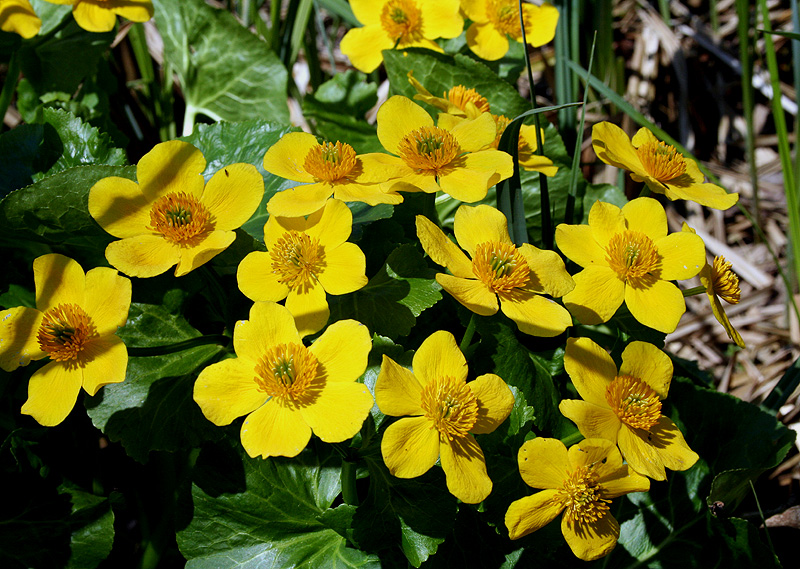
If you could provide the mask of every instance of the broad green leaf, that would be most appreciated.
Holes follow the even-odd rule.
[[[221,348],[215,345],[203,345],[167,355],[140,357],[130,357],[125,382],[108,385],[95,396],[86,399],[87,410],[94,425],[103,431],[113,441],[120,441],[130,456],[140,462],[146,462],[150,450],[163,450],[172,451],[200,445],[204,441],[219,438],[223,433],[205,418],[192,397],[194,382],[200,370],[220,356]],[[117,332],[128,346],[149,347],[168,345],[198,337],[199,333],[182,318],[171,314],[159,306],[133,303],[131,307],[127,324]]]
[[[434,273],[427,266],[423,258],[413,245],[407,244],[398,247],[390,254],[384,265],[365,287],[351,294],[340,297],[329,297],[331,312],[330,322],[348,318],[353,318],[367,325],[371,332],[395,339],[409,334],[419,315],[441,299],[440,286],[434,279]]]
[[[262,119],[288,124],[289,114],[286,99],[287,72],[277,57],[264,42],[241,26],[229,12],[212,8],[203,0],[154,0],[155,19],[164,42],[165,57],[178,75],[186,101],[186,126],[190,126],[196,114],[201,113],[217,121],[240,121],[248,119]]]
[[[192,489],[194,515],[188,526],[177,533],[179,548],[188,561],[186,569],[243,569],[268,567],[316,569],[378,569],[380,565],[376,557],[348,547],[345,539],[337,530],[342,531],[342,517],[331,510],[332,503],[340,491],[340,461],[327,451],[323,456],[309,448],[294,458],[254,459],[244,456],[238,461],[221,464],[200,458],[196,471],[196,482]],[[222,479],[218,473],[222,465],[227,472]]]
[[[114,514],[108,499],[73,488],[62,485],[62,493],[69,494],[72,504],[72,512],[69,519],[71,530],[71,555],[66,569],[92,569],[101,563],[111,552],[114,540]]]
[[[17,285],[11,284],[8,291],[0,295],[0,307],[5,309],[18,306],[35,307],[35,296],[33,290]]]

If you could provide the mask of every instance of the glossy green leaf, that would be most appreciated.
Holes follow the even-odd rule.
[[[67,493],[70,497],[72,505],[72,512],[70,517],[71,537],[70,549],[71,555],[66,569],[91,569],[98,566],[111,552],[114,540],[114,516],[109,499],[62,485],[62,493]]]

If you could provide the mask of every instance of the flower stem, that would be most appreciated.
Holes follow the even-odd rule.
[[[472,312],[468,325],[461,342],[459,347],[463,354],[466,351],[470,344],[474,335],[476,323],[476,314]]]
[[[345,459],[343,459],[342,464],[341,478],[342,492],[342,498],[346,505],[358,506],[359,502],[356,484],[356,463]]]
[[[637,197],[649,197],[651,193],[650,188],[645,185],[640,192],[639,196]]]
[[[190,349],[198,346],[216,344],[223,346],[227,346],[231,341],[230,337],[223,335],[207,335],[194,338],[180,342],[161,346],[143,347],[128,347],[128,353],[130,357],[138,357],[157,356],[170,354]]]
[[[580,433],[581,432],[577,430],[569,435],[561,439],[561,441],[567,448],[574,444],[579,442],[584,439],[584,436]]]
[[[8,64],[8,69],[5,82],[0,93],[0,119],[4,117],[9,106],[17,85],[20,75],[20,64],[17,50],[12,52],[10,60]]]
[[[705,286],[700,286],[687,289],[682,291],[684,297],[688,297],[700,294],[707,292]]]

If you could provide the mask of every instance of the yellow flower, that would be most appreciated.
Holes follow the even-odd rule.
[[[153,15],[153,8],[151,0],[45,0],[54,4],[73,5],[73,16],[76,22],[82,29],[92,32],[107,32],[112,30],[116,23],[116,15],[121,16],[133,22],[144,22],[150,20]]]
[[[286,307],[294,317],[302,337],[324,328],[330,314],[326,294],[339,295],[350,293],[365,286],[368,281],[365,274],[365,256],[358,246],[346,241],[352,230],[352,213],[343,202],[333,199],[326,201],[324,208],[305,218],[297,218],[270,216],[264,228],[264,236],[267,252],[250,252],[238,266],[237,277],[240,291],[253,301],[279,301],[286,298]]]
[[[53,426],[62,422],[74,407],[81,387],[92,396],[104,385],[122,382],[125,378],[128,358],[126,346],[114,333],[126,322],[131,300],[131,282],[111,268],[95,268],[86,273],[76,261],[59,254],[47,254],[36,259],[33,264],[36,293],[36,308],[18,307],[0,312],[0,369],[12,371],[33,361],[48,357],[52,361],[32,374],[28,387],[28,398],[20,411],[45,426]]]
[[[515,322],[522,332],[537,336],[552,337],[561,333],[573,323],[570,315],[562,306],[540,295],[545,294],[560,297],[572,290],[575,285],[565,268],[563,261],[557,253],[539,249],[527,243],[516,248],[509,237],[505,215],[486,204],[473,207],[462,205],[456,212],[454,226],[455,236],[459,245],[470,254],[472,261],[434,224],[423,216],[417,216],[417,235],[424,249],[434,262],[447,268],[451,274],[438,273],[435,278],[441,286],[465,307],[482,316],[495,315],[499,306],[503,313]]]
[[[598,201],[591,207],[588,225],[559,225],[555,232],[556,243],[563,253],[584,269],[574,276],[575,289],[563,298],[566,307],[584,324],[597,324],[608,321],[624,301],[634,318],[646,326],[665,333],[674,331],[685,309],[684,298],[679,288],[669,281],[691,278],[699,273],[705,261],[705,249],[702,240],[696,235],[684,232],[667,235],[667,220],[663,207],[653,198],[638,198],[629,202],[621,209],[614,205]]]
[[[511,539],[518,539],[547,525],[563,511],[561,530],[573,554],[586,562],[606,556],[616,545],[620,530],[619,524],[610,512],[611,499],[625,494],[649,490],[650,483],[648,479],[633,472],[623,462],[619,452],[609,440],[587,439],[567,449],[560,440],[546,438],[537,438],[525,442],[518,452],[519,471],[526,484],[543,491],[513,502],[506,513],[505,522]]]
[[[254,166],[247,164],[232,164],[219,171],[204,185],[202,173],[207,165],[200,150],[185,142],[174,140],[157,145],[138,162],[137,169],[138,184],[124,178],[110,177],[100,180],[89,190],[88,211],[103,229],[121,240],[110,243],[106,250],[106,258],[111,265],[127,275],[138,277],[154,277],[176,265],[175,276],[182,276],[202,265],[227,248],[235,239],[234,231],[250,218],[260,203],[264,189],[263,179]]]
[[[725,261],[724,256],[716,256],[710,266],[707,261],[699,273],[700,280],[705,289],[711,306],[712,312],[718,322],[722,325],[730,339],[741,348],[745,348],[745,344],[741,336],[731,323],[720,300],[724,300],[730,304],[738,304],[741,294],[738,277],[731,269],[732,263]],[[694,229],[684,222],[682,230],[686,232],[695,233]]]
[[[234,347],[238,357],[210,365],[199,374],[194,387],[194,399],[208,420],[219,426],[227,425],[240,416],[247,415],[241,427],[241,442],[249,457],[297,456],[309,442],[312,432],[325,442],[340,442],[355,436],[373,405],[373,398],[366,386],[355,381],[364,373],[371,344],[370,336],[365,326],[353,320],[344,320],[333,323],[309,348],[303,345],[291,314],[283,307],[274,303],[256,302],[251,309],[249,321],[238,321],[234,331]]]
[[[692,201],[711,208],[725,210],[738,202],[738,194],[729,194],[722,187],[709,183],[704,183],[704,177],[696,162],[683,156],[673,147],[658,140],[649,129],[641,128],[631,140],[620,127],[608,122],[602,122],[594,125],[592,133],[592,143],[597,156],[605,163],[631,172],[631,178],[638,182],[644,182],[651,191],[664,195],[671,200],[681,199]]]
[[[491,433],[507,418],[514,404],[513,393],[501,378],[493,374],[485,374],[467,384],[467,364],[452,335],[445,331],[437,331],[424,341],[413,357],[413,373],[384,355],[380,372],[375,385],[375,401],[384,414],[402,418],[386,428],[381,445],[383,459],[390,472],[400,478],[415,478],[427,472],[439,457],[446,477],[447,489],[462,502],[479,503],[491,493],[492,481],[487,475],[484,455],[473,434]]]
[[[482,150],[494,140],[497,127],[489,114],[482,114],[475,119],[463,121],[451,129],[434,126],[433,120],[424,109],[409,99],[401,96],[393,96],[380,107],[377,116],[377,134],[384,148],[397,156],[390,163],[402,168],[403,176],[384,185],[388,190],[433,193],[440,190],[463,202],[474,202],[483,199],[489,188],[513,174],[513,162],[508,154],[495,150]]]
[[[437,38],[455,38],[463,31],[463,18],[459,13],[459,0],[350,0],[350,5],[356,18],[362,23],[363,27],[349,30],[342,39],[340,46],[341,52],[348,56],[354,67],[363,72],[371,74],[383,61],[382,51],[395,48],[422,47],[440,52],[444,52],[433,40]]]
[[[465,118],[475,118],[485,112],[489,112],[490,108],[489,101],[474,89],[465,87],[461,85],[457,85],[445,92],[441,98],[433,95],[417,80],[413,76],[413,72],[409,71],[407,76],[409,81],[417,92],[413,99],[424,102],[450,115]]]
[[[26,39],[32,38],[38,34],[41,27],[41,20],[36,15],[29,1],[27,0],[0,0],[0,28],[2,31],[15,33]]]
[[[522,31],[520,20],[518,0],[461,0],[461,8],[472,23],[466,33],[467,44],[474,53],[484,60],[493,61],[502,58],[509,49],[508,36],[518,42],[522,42]],[[556,8],[546,2],[540,6],[524,3],[523,10],[527,43],[535,47],[543,46],[554,38],[559,15]]]
[[[308,184],[280,192],[270,199],[267,210],[272,215],[295,217],[308,215],[322,208],[326,200],[333,195],[338,200],[362,202],[372,205],[402,203],[403,197],[395,192],[384,192],[379,183],[401,175],[397,167],[386,164],[388,155],[379,153],[358,155],[348,143],[318,143],[314,136],[307,133],[296,132],[286,134],[266,152],[264,159],[264,169],[277,176]]]
[[[673,364],[666,354],[651,344],[639,341],[630,342],[622,354],[622,363],[618,372],[613,359],[599,346],[588,338],[569,338],[564,359],[565,368],[582,400],[562,400],[559,406],[561,413],[574,422],[585,437],[606,439],[618,445],[623,457],[632,469],[655,480],[666,480],[665,468],[681,471],[689,469],[697,460],[699,456],[688,447],[681,432],[673,422],[661,413],[662,401],[667,396],[673,373]]]

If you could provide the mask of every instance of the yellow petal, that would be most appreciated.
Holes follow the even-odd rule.
[[[468,19],[474,22],[485,23],[489,21],[487,10],[487,4],[486,0],[461,0],[461,8]]]
[[[336,322],[327,328],[323,334],[311,345],[310,350],[317,358],[323,369],[324,378],[329,382],[353,382],[363,374],[367,365],[367,358],[372,346],[371,338],[367,327],[354,320],[342,320]]]
[[[589,212],[588,222],[595,240],[600,248],[605,249],[612,237],[626,229],[625,218],[621,209],[614,205],[604,202],[596,201]]]
[[[352,65],[361,72],[370,73],[377,69],[383,61],[382,51],[393,47],[394,43],[388,36],[378,22],[377,24],[348,30],[340,43],[340,50],[349,58]]]
[[[83,307],[85,303],[85,274],[80,265],[74,260],[59,254],[47,254],[34,259],[33,266],[36,295],[36,307],[43,312],[61,304],[76,304]]]
[[[495,61],[503,57],[508,51],[509,46],[508,41],[505,35],[500,33],[491,23],[481,23],[473,22],[467,30],[466,35],[467,44],[472,52],[482,59],[489,61]]]
[[[600,159],[607,164],[636,173],[644,177],[648,176],[630,139],[620,127],[606,121],[593,125],[592,134],[592,145],[595,152]]]
[[[529,244],[523,244],[517,249],[526,261],[531,272],[530,276],[531,280],[525,288],[534,292],[548,294],[554,297],[561,297],[573,290],[575,286],[574,280],[566,270],[563,260],[559,254],[553,251],[543,250]]]
[[[426,126],[433,126],[433,120],[424,109],[406,97],[395,95],[387,100],[379,109],[377,115],[377,132],[379,140],[385,149],[394,154],[398,154],[397,149],[400,142],[405,136],[414,130]]]
[[[627,223],[627,228],[632,231],[642,232],[655,242],[659,241],[667,235],[667,223],[666,214],[663,208],[659,202],[652,198],[644,197],[632,200],[623,206],[622,211]]]
[[[272,302],[257,302],[250,308],[249,320],[237,321],[234,331],[234,348],[238,357],[254,362],[259,361],[271,347],[279,344],[302,343],[291,314],[285,307]]]
[[[116,14],[134,22],[145,22],[151,19],[153,15],[153,8],[151,0],[108,0],[109,8]]]
[[[123,238],[146,234],[151,232],[147,227],[150,223],[150,213],[151,203],[141,192],[138,185],[130,180],[117,177],[109,177],[99,180],[90,190],[88,200],[88,209],[91,215],[105,231],[116,237]]]
[[[225,167],[215,173],[206,185],[202,195],[201,201],[214,217],[216,230],[233,230],[245,223],[255,212],[262,199],[264,191],[264,184],[263,179],[256,168],[249,164],[237,163]]]
[[[608,266],[605,261],[606,251],[597,242],[594,237],[594,232],[589,225],[573,225],[559,224],[556,228],[555,236],[556,244],[565,256],[585,268],[591,266]]]
[[[481,200],[485,198],[488,190],[494,183],[490,182],[495,175],[492,171],[479,168],[465,166],[454,168],[438,177],[439,188],[445,193],[449,195],[453,198],[466,203],[473,203]],[[469,155],[463,159],[466,163],[466,158],[473,155]]]
[[[314,177],[305,170],[304,163],[308,152],[319,145],[316,138],[311,134],[303,132],[292,132],[283,135],[278,141],[267,150],[263,160],[263,166],[266,171],[277,176],[290,180],[307,183],[314,182]]]
[[[480,281],[473,279],[466,279],[440,273],[436,274],[436,281],[451,295],[460,303],[471,311],[483,316],[487,316],[495,314],[498,309],[498,302],[496,294],[491,291]]]
[[[427,417],[414,417],[401,419],[387,427],[381,442],[381,451],[384,462],[392,475],[402,478],[414,478],[422,475],[431,468],[439,456],[440,445],[438,432]]]
[[[131,301],[132,288],[130,280],[118,274],[115,270],[103,267],[98,267],[86,272],[86,296],[83,308],[92,319],[100,336],[112,335],[126,322]]]
[[[666,196],[671,199],[681,199],[695,202],[701,205],[714,209],[725,210],[735,205],[738,201],[739,195],[736,193],[729,193],[721,187],[710,183],[698,183],[689,181],[689,177],[687,175],[684,182],[684,177],[680,177],[669,181],[664,184],[667,188]],[[687,159],[687,165],[691,161]]]
[[[359,163],[360,163],[361,171],[354,180],[361,184],[372,184],[384,182],[391,179],[400,177],[408,173],[408,168],[400,158],[383,153],[369,153],[356,156]]]
[[[413,374],[407,369],[399,365],[387,356],[383,355],[382,365],[374,387],[375,393],[375,400],[382,413],[392,416],[423,415],[424,411],[420,405],[422,386]]]
[[[330,443],[341,442],[353,437],[360,429],[374,403],[373,398],[367,387],[360,383],[351,383],[331,382],[325,386],[310,405],[300,407],[299,411],[305,421],[322,441]]]
[[[569,467],[567,447],[558,439],[539,437],[534,439],[526,441],[518,451],[518,464],[521,476],[526,483],[533,488],[559,489],[566,479]]]
[[[507,384],[498,376],[494,374],[485,374],[467,384],[476,397],[478,405],[478,416],[475,424],[470,431],[475,434],[483,434],[493,432],[509,415],[515,402],[513,394]]]
[[[492,491],[492,482],[487,473],[484,455],[480,447],[474,437],[468,434],[464,437],[455,437],[452,441],[444,440],[440,446],[440,455],[441,465],[445,473],[447,486],[450,493],[463,502],[473,504],[481,503]]]
[[[617,368],[611,356],[602,348],[589,338],[568,338],[564,358],[564,366],[580,396],[586,401],[600,407],[609,408],[605,396],[606,388],[614,379],[617,375]]]
[[[425,252],[435,263],[448,269],[454,276],[465,278],[473,277],[472,264],[460,248],[447,237],[438,226],[423,216],[419,215],[416,218],[416,226],[417,236],[420,241]]]
[[[618,522],[610,513],[606,513],[602,518],[594,522],[584,522],[580,520],[573,520],[566,514],[562,519],[561,528],[566,541],[575,556],[584,561],[591,561],[603,557],[612,551],[616,545],[620,530]]]
[[[0,29],[6,32],[15,33],[26,39],[30,39],[38,34],[41,27],[41,20],[36,15],[28,0],[6,0],[0,4]]]
[[[510,155],[504,152],[492,149],[469,153],[463,157],[464,168],[477,174],[490,174],[488,180],[484,185],[487,190],[501,181],[510,177],[513,173],[513,161]],[[475,197],[481,193],[485,198],[486,192],[477,190],[480,186],[476,184],[473,189],[460,189],[452,187],[461,174],[452,173],[441,176],[440,182],[443,190],[448,187],[447,193],[460,200],[473,202],[483,198]],[[464,195],[463,199],[458,197]]]
[[[660,278],[664,280],[681,280],[690,278],[698,274],[706,262],[705,255],[705,249],[702,239],[695,234],[687,232],[680,232],[671,234],[659,240],[655,244],[661,259],[661,271]]]
[[[560,501],[554,500],[557,491],[550,489],[541,491],[533,495],[512,502],[505,516],[505,524],[509,533],[509,538],[513,540],[521,538],[547,525],[563,511],[564,507]]]
[[[450,332],[440,330],[435,332],[425,339],[413,357],[413,372],[420,384],[424,386],[438,378],[449,376],[460,382],[466,380],[468,370],[466,361],[453,336]]]
[[[611,477],[602,478],[597,481],[602,485],[603,492],[603,496],[610,499],[626,494],[634,492],[644,492],[650,490],[650,480],[631,470],[627,464],[626,464]]]
[[[606,406],[602,407],[580,400],[562,400],[559,405],[559,409],[562,414],[576,424],[582,435],[587,438],[600,438],[616,442],[621,423],[619,419],[613,411]]]
[[[125,380],[128,360],[127,348],[120,338],[112,335],[94,340],[88,345],[81,357],[84,361],[82,385],[89,395],[95,395],[100,388],[108,384],[119,383]]]
[[[531,293],[520,292],[508,298],[504,295],[500,295],[500,307],[503,313],[515,322],[521,332],[538,337],[551,337],[556,336],[564,332],[566,328],[572,325],[572,319],[568,311],[563,307],[550,299]]]
[[[43,426],[54,426],[60,424],[69,414],[75,405],[82,382],[82,369],[78,367],[69,368],[65,363],[53,361],[38,370],[32,376],[28,385],[28,398],[21,409],[21,413],[32,417]]]
[[[621,452],[632,469],[639,473],[655,480],[662,480],[666,478],[665,468],[680,471],[689,469],[698,459],[698,455],[689,448],[682,434],[675,424],[667,417],[661,416],[656,424],[648,431],[639,430],[624,426],[619,433],[619,444]]]
[[[679,321],[685,310],[685,301],[682,293],[675,285],[668,281],[658,280],[646,288],[636,288],[628,285],[625,289],[625,302],[632,315],[641,323],[656,330],[669,334],[675,330]]]
[[[337,183],[334,187],[334,197],[339,200],[346,202],[360,202],[372,205],[386,204],[395,205],[403,202],[403,196],[393,190],[385,191],[380,183],[371,184],[353,183]]]
[[[523,4],[523,8],[525,20],[526,41],[534,47],[539,47],[551,41],[555,36],[556,29],[559,15],[558,10],[553,6],[546,2],[540,6]]]
[[[304,421],[299,411],[285,406],[273,398],[248,416],[243,423],[240,434],[243,447],[250,457],[261,456],[265,458],[273,456],[282,456],[293,457],[300,453],[308,444],[311,434],[311,429]]]
[[[460,121],[452,128],[451,133],[456,139],[459,145],[463,151],[472,153],[476,152],[489,145],[494,141],[497,135],[497,126],[491,114],[487,113],[482,113],[476,119]]]
[[[100,33],[110,31],[114,29],[116,22],[116,15],[108,9],[99,5],[84,1],[74,4],[73,9],[73,16],[77,24],[83,29],[90,32]]]
[[[424,2],[420,4],[420,9],[422,13],[422,34],[426,39],[449,38],[454,38],[460,35],[463,29],[464,21],[459,12],[459,0],[438,0],[434,2]]]
[[[729,319],[719,298],[713,293],[713,288],[704,282],[704,284],[707,288],[707,295],[711,305],[712,313],[725,330],[729,338],[740,347],[744,348],[745,344],[740,334],[733,326]],[[712,292],[708,292],[710,289]]]
[[[360,23],[365,26],[373,24],[380,24],[380,18],[383,6],[385,5],[385,2],[377,2],[374,0],[350,0],[350,5],[354,14]]]
[[[332,184],[326,182],[305,185],[287,189],[277,193],[268,201],[267,210],[271,216],[296,217],[309,215],[323,208],[326,202],[334,192]]]
[[[663,399],[667,397],[673,373],[673,365],[671,359],[661,350],[652,344],[646,342],[634,341],[627,345],[622,354],[622,362],[619,375],[627,375],[642,380],[648,385]]]
[[[286,299],[285,305],[294,318],[299,334],[303,337],[317,332],[323,328],[327,322],[330,314],[325,291],[322,286],[315,286],[305,290],[297,289],[290,291]]]
[[[278,277],[272,270],[272,260],[269,253],[259,251],[255,251],[248,254],[240,263],[237,269],[237,280],[240,291],[252,301],[269,301],[276,302],[284,299],[288,295],[289,289],[286,284],[279,282]]]
[[[166,271],[180,260],[180,248],[172,245],[161,236],[151,234],[127,238],[110,243],[107,247],[105,252],[106,258],[111,265],[124,274],[131,276],[144,278],[156,276]]]
[[[508,231],[508,223],[504,214],[498,210],[487,205],[469,206],[461,205],[456,212],[454,220],[454,233],[459,244],[471,257],[475,258],[477,246],[482,243],[493,242],[512,244]]]
[[[366,262],[364,254],[358,246],[352,243],[344,243],[331,249],[326,249],[324,270],[318,276],[319,282],[328,294],[337,295],[347,294],[363,288],[367,284],[368,280],[365,274]]]
[[[217,230],[206,235],[205,239],[197,245],[192,247],[181,247],[179,251],[180,257],[175,270],[175,276],[178,277],[185,275],[201,266],[226,249],[234,242],[236,235],[233,231]]]
[[[581,323],[589,325],[607,322],[621,305],[625,298],[626,290],[631,288],[626,286],[611,269],[606,266],[591,266],[574,275],[575,288],[562,298],[565,306]]]
[[[37,309],[19,306],[0,312],[0,368],[8,372],[13,371],[20,366],[26,366],[32,360],[41,359],[47,355],[39,346],[37,334],[43,318],[43,313]]]
[[[204,185],[202,174],[206,166],[206,162],[201,152],[189,143],[175,140],[158,144],[149,152],[141,158],[137,166],[137,177],[142,194],[151,202],[160,197],[172,192],[184,192],[197,198],[201,195]]]
[[[316,212],[308,217],[306,233],[312,237],[316,237],[326,249],[331,249],[340,245],[346,241],[352,232],[352,213],[345,203],[339,200],[331,199],[326,202],[324,208]]]
[[[285,233],[292,231],[305,232],[308,226],[308,220],[303,217],[288,217],[271,215],[265,224],[264,229],[264,241],[268,250],[274,249],[279,239],[283,237]],[[321,215],[322,210],[319,210],[308,218],[318,222]]]
[[[194,399],[207,419],[219,426],[227,425],[237,418],[253,411],[265,403],[268,397],[264,392],[259,390],[255,380],[254,362],[240,357],[226,360],[208,366],[201,371],[194,385],[193,394]]]

